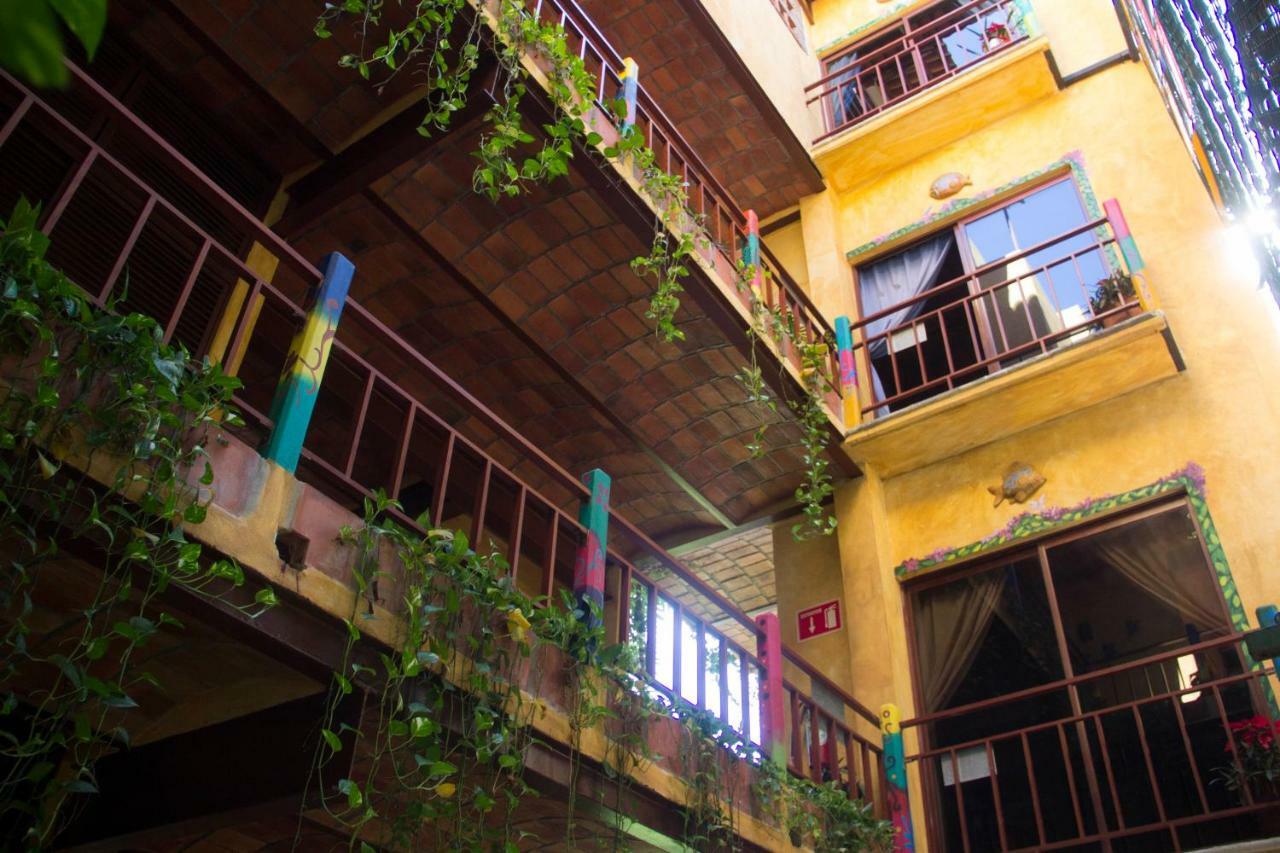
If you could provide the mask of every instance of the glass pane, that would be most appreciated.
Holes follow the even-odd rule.
[[[1133,661],[1230,632],[1222,600],[1198,538],[1189,510],[1182,506],[1046,550],[1073,669],[1077,675]],[[1179,689],[1213,670],[1216,678],[1222,674],[1219,662],[1172,659],[1088,683],[1090,693],[1095,704],[1112,704]]]
[[[1097,243],[1091,231],[1055,241],[1056,237],[1089,221],[1072,181],[1063,179],[963,226],[966,244],[975,266],[982,267],[1045,243],[1049,245],[996,266],[979,275],[979,286],[991,294],[982,301],[996,351],[1004,352],[1085,323],[1089,317],[1088,300],[1090,287],[1107,274],[1107,265],[1099,250],[1089,248]]]
[[[930,711],[962,706],[1060,679],[1063,672],[1038,559],[1031,555],[1009,564],[919,592],[914,597],[914,623],[924,707]]]

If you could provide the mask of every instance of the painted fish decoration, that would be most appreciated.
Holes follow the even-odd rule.
[[[988,487],[987,491],[995,497],[994,506],[998,506],[1006,499],[1015,504],[1024,503],[1046,483],[1045,478],[1029,465],[1016,462],[1009,469],[1000,484]]]
[[[945,199],[958,193],[965,187],[973,185],[969,175],[957,172],[949,172],[937,178],[930,187],[929,194],[932,198],[939,200]]]

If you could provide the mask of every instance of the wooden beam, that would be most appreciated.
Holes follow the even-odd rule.
[[[403,164],[426,153],[454,134],[468,134],[494,104],[486,82],[497,66],[487,52],[473,76],[473,83],[464,108],[453,115],[449,129],[425,137],[419,130],[426,107],[421,100],[413,101],[397,114],[350,145],[286,189],[291,202],[274,229],[286,239],[291,238],[330,209],[362,191]]]

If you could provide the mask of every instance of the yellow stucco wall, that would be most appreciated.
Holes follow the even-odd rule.
[[[1049,481],[1037,496],[1045,507],[1069,507],[1087,499],[1143,487],[1195,460],[1206,470],[1208,504],[1246,610],[1280,599],[1280,517],[1273,498],[1280,491],[1280,326],[1274,306],[1259,286],[1240,243],[1220,220],[1144,66],[1127,61],[1027,105],[1001,120],[842,193],[833,190],[801,200],[801,221],[810,293],[829,315],[854,314],[853,276],[846,252],[918,220],[940,204],[927,195],[932,180],[949,171],[967,172],[974,183],[961,196],[1005,185],[1079,151],[1095,196],[1120,200],[1186,365],[1185,372],[1085,410],[1072,412],[1001,440],[882,481],[874,470],[836,491],[840,568],[778,543],[779,617],[787,626],[818,592],[840,584],[846,607],[847,688],[870,707],[894,700],[908,718],[917,712],[911,686],[902,592],[892,568],[904,560],[976,541],[1001,528],[1027,507],[993,504],[987,490],[1014,460],[1032,463]],[[1064,74],[1126,49],[1109,0],[1040,1],[1034,6]],[[868,0],[817,0],[814,44],[820,45],[899,5]],[[828,664],[833,678],[843,668]]]
[[[801,47],[769,0],[702,0],[704,5],[799,139],[806,144],[817,134],[816,124],[805,104],[804,88],[818,78],[818,64],[811,51]]]

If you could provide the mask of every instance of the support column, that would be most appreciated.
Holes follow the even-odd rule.
[[[582,478],[590,491],[590,496],[582,505],[579,516],[580,522],[587,532],[587,540],[578,550],[575,561],[573,586],[576,605],[582,609],[584,625],[590,630],[600,628],[604,605],[605,563],[611,480],[609,476],[600,469],[593,469]]]
[[[887,784],[886,797],[894,830],[894,851],[915,851],[914,840],[908,793],[908,782],[905,761],[905,754],[901,729],[901,711],[894,703],[882,705],[880,715],[883,750],[883,758]]]
[[[309,296],[306,321],[291,343],[287,363],[276,390],[269,415],[274,425],[263,455],[292,473],[296,469],[336,331],[355,268],[341,253],[331,253],[322,262],[323,278]]]
[[[843,405],[843,417],[845,430],[859,426],[861,419],[861,410],[858,395],[857,375],[854,357],[851,323],[847,316],[838,316],[835,321],[835,328],[838,360],[840,371],[840,389]]]
[[[1127,224],[1118,200],[1112,199],[1103,203],[1105,214],[1110,221],[1118,244],[1131,277],[1142,311],[1155,310],[1158,306],[1145,277],[1145,263],[1138,249]]]
[[[624,136],[629,135],[635,128],[637,113],[638,87],[638,80],[639,72],[638,65],[633,58],[627,56],[624,60],[624,67],[620,77],[622,84],[622,91],[621,96],[625,103],[625,112],[622,125],[622,132]]]
[[[245,304],[251,289],[250,283],[239,277],[233,286],[208,348],[208,355],[213,362],[222,364],[223,371],[229,376],[237,376],[245,351],[243,346],[226,361],[227,351],[238,320],[243,309],[245,329],[243,339],[247,341],[254,331],[264,300],[261,293],[254,297],[254,301],[246,309]],[[245,266],[264,282],[271,283],[280,261],[258,242],[253,242],[245,260]]]
[[[1257,607],[1255,612],[1258,622],[1260,628],[1266,628],[1275,626],[1280,623],[1280,612],[1275,605],[1268,604]],[[1271,662],[1278,676],[1280,676],[1280,658],[1273,658]]]
[[[758,654],[763,670],[759,687],[762,731],[761,743],[767,757],[778,766],[785,769],[787,765],[787,758],[784,707],[783,662],[780,628],[776,614],[766,613],[755,618],[762,635],[758,640]]]

